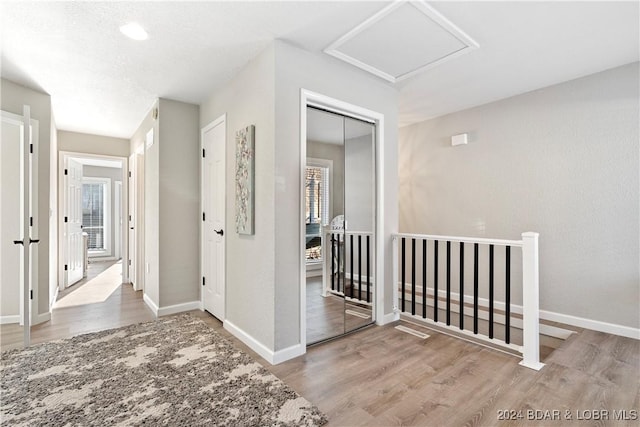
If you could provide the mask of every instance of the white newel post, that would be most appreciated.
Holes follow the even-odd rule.
[[[539,263],[538,242],[539,234],[534,232],[526,232],[522,234],[523,292],[523,359],[519,364],[535,370],[539,370],[545,365],[539,361]]]
[[[333,276],[333,271],[331,271],[331,263],[332,261],[328,242],[330,241],[331,235],[327,230],[327,228],[323,225],[320,226],[321,231],[322,261],[322,296],[327,298],[330,278]]]

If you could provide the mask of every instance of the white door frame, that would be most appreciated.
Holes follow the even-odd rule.
[[[204,161],[202,155],[204,148],[204,136],[206,132],[220,125],[223,126],[225,143],[224,145],[225,149],[224,157],[225,161],[225,171],[224,176],[225,182],[222,189],[222,200],[226,200],[226,114],[223,114],[212,122],[201,129],[200,142],[201,155],[200,168],[200,186],[201,190],[200,205],[200,212],[204,213],[205,188],[204,181]],[[205,220],[200,221],[200,266],[201,280],[204,280],[205,274],[204,265],[205,267]],[[223,241],[222,266],[223,272],[222,272],[224,292],[224,306],[222,312],[222,322],[226,317],[226,237],[223,236]],[[203,289],[204,284],[201,282],[200,287],[200,300],[201,310],[204,311],[204,293]],[[223,230],[227,230],[226,223],[226,202],[223,202],[224,222]]]
[[[115,181],[114,184],[115,193],[114,196],[115,205],[113,210],[115,215],[114,222],[114,228],[115,226],[114,234],[113,253],[116,260],[120,259],[122,254],[122,245],[123,219],[122,210],[123,204],[122,193],[123,185],[122,181]]]
[[[65,151],[60,150],[58,154],[58,288],[61,292],[66,286],[66,277],[64,267],[66,260],[65,254],[66,248],[66,243],[63,237],[65,209],[66,204],[64,187],[65,183],[64,174],[65,162],[68,157],[75,158],[98,159],[115,160],[120,161],[122,168],[122,181],[124,182],[127,178],[129,169],[127,159],[127,157],[93,154],[88,153]],[[128,235],[122,235],[122,259],[128,259]],[[122,266],[122,277],[123,283],[129,282],[128,269],[123,261]],[[126,204],[125,209],[128,209],[128,190],[127,186],[123,186],[122,191],[123,200]],[[124,220],[127,230],[129,226],[128,215]]]
[[[375,310],[372,314],[373,320],[377,323],[381,322],[384,317],[384,237],[383,229],[384,221],[384,171],[382,157],[384,150],[384,115],[380,113],[311,91],[301,88],[300,117],[300,180],[299,184],[300,210],[299,223],[300,247],[299,251],[300,295],[300,344],[304,352],[306,352],[306,263],[303,255],[305,250],[305,208],[304,204],[305,174],[305,167],[307,156],[306,144],[307,140],[307,106],[317,107],[349,117],[374,123],[376,131],[375,135],[376,139],[376,200],[375,215],[376,221],[375,228],[376,232],[375,241]]]

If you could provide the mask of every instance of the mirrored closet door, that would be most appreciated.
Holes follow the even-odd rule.
[[[313,107],[307,107],[307,136],[304,197],[305,221],[305,245],[306,287],[307,344],[312,344],[336,337],[374,322],[373,313],[375,278],[374,272],[375,256],[375,126],[370,123]]]

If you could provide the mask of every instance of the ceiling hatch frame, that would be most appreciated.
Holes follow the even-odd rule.
[[[461,29],[423,0],[414,1],[395,1],[346,33],[324,49],[325,53],[339,59],[388,81],[394,83],[404,80],[479,48],[479,44]],[[388,16],[401,7],[409,4],[419,13],[423,14],[435,24],[459,41],[464,47],[449,53],[435,60],[418,67],[395,76],[372,65],[362,61],[340,50],[341,47],[364,31],[371,28],[382,19]]]

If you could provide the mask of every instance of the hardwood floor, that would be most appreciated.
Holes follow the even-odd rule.
[[[519,366],[517,358],[410,324],[405,325],[425,332],[431,336],[425,340],[394,329],[395,324],[371,327],[354,334],[309,348],[305,355],[275,366],[270,365],[249,348],[223,329],[222,323],[206,312],[192,310],[191,314],[204,320],[210,327],[231,340],[328,415],[330,426],[388,426],[397,425],[452,426],[533,425],[537,426],[584,425],[637,425],[637,420],[615,421],[613,411],[625,410],[629,419],[640,409],[640,341],[587,330],[580,330],[544,359],[546,366],[538,372]],[[68,337],[93,330],[105,329],[154,319],[153,314],[145,306],[140,292],[134,292],[129,285],[123,285],[107,302],[84,307],[72,307],[54,312],[52,321],[33,328],[34,343]],[[527,420],[527,410],[550,411],[559,410],[560,420]],[[593,414],[597,411],[608,411],[608,419],[588,422],[575,419]],[[513,410],[512,415],[522,414],[522,419],[499,420],[500,411]],[[567,410],[573,420],[566,419]]]
[[[121,284],[105,302],[70,307],[56,308],[52,310],[51,320],[32,327],[31,332],[31,343],[35,344],[52,340],[71,337],[76,335],[123,326],[131,324],[154,320],[155,316],[143,301],[142,292],[135,292],[130,284]],[[16,324],[0,325],[0,351],[22,347],[23,334],[22,327]],[[59,300],[82,288],[92,279],[111,266],[115,262],[96,262],[89,265],[88,277],[57,295]]]

